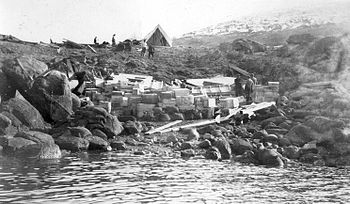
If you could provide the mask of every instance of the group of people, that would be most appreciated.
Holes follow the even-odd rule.
[[[243,81],[240,75],[239,74],[235,80],[235,91],[236,97],[244,95],[248,104],[254,101],[253,99],[255,94],[255,87],[257,84],[257,80],[253,73],[252,73],[246,81],[243,89]]]
[[[148,58],[154,57],[155,48],[151,45],[147,45],[147,44],[146,40],[142,40],[141,43],[141,56],[144,57],[146,53],[147,49],[148,51]]]
[[[116,41],[115,38],[116,34],[113,34],[112,39],[111,43],[112,41],[112,46],[115,46],[116,45]],[[94,44],[97,45],[99,45],[97,36],[95,36],[94,40]],[[103,45],[105,43],[104,41]]]

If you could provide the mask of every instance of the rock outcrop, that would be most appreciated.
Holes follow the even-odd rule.
[[[3,146],[3,150],[6,155],[13,156],[33,158],[42,159],[57,159],[61,157],[61,152],[59,148],[55,143],[53,139],[50,135],[41,132],[33,131],[28,131],[24,132],[18,132],[14,137],[8,136],[4,136],[0,138],[0,145]]]

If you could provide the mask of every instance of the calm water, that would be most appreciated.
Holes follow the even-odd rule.
[[[282,203],[350,203],[350,182],[349,169],[312,167],[305,166],[283,169],[266,168],[253,166],[246,166],[230,162],[218,162],[197,158],[186,160],[178,158],[151,156],[139,156],[122,153],[111,152],[102,154],[83,153],[69,156],[57,161],[49,161],[43,162],[0,157],[0,203],[135,203]]]

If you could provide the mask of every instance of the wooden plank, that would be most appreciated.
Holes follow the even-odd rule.
[[[215,119],[202,121],[189,124],[185,125],[172,128],[167,129],[160,131],[160,133],[173,132],[180,131],[178,130],[189,128],[202,126],[211,124],[216,123],[220,123],[221,121],[220,115],[219,117],[218,115]]]
[[[178,120],[174,121],[162,126],[149,131],[144,134],[150,135],[148,134],[153,134],[161,131],[162,130],[166,129],[183,121],[181,120]]]
[[[92,51],[92,52],[97,53],[96,50],[89,45],[86,46]]]

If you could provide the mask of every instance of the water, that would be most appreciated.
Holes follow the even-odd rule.
[[[337,168],[302,166],[284,169],[267,168],[243,165],[229,161],[221,162],[206,160],[200,158],[187,160],[179,158],[152,156],[139,156],[122,153],[109,152],[100,154],[84,153],[70,155],[60,160],[48,161],[23,160],[19,159],[0,157],[0,203],[140,203],[317,203],[348,203],[350,199],[350,184],[349,168]]]

